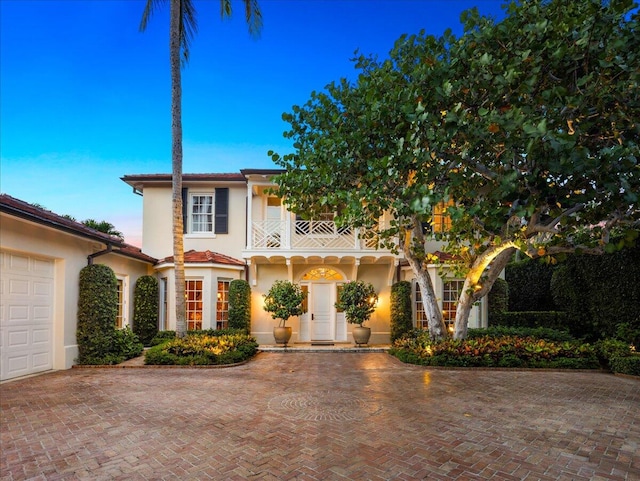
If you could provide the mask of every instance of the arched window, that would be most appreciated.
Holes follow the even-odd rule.
[[[316,281],[320,280],[331,281],[341,281],[345,280],[343,275],[335,270],[331,268],[325,267],[319,267],[311,270],[306,273],[302,276],[301,281]]]

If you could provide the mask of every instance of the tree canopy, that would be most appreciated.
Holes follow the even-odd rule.
[[[293,139],[295,152],[282,157],[272,152],[273,161],[286,169],[277,179],[279,191],[293,210],[311,215],[328,206],[340,211],[336,222],[367,228],[383,245],[402,251],[413,269],[427,302],[433,304],[427,311],[432,337],[442,337],[442,320],[425,265],[434,259],[425,248],[427,238],[441,240],[446,251],[454,255],[456,272],[466,280],[457,307],[455,337],[464,337],[471,304],[485,295],[516,248],[533,257],[552,257],[570,252],[602,253],[635,241],[639,224],[640,171],[638,145],[640,134],[640,37],[637,6],[626,0],[607,1],[534,0],[508,5],[506,18],[498,23],[471,10],[463,13],[464,34],[457,39],[449,31],[439,38],[423,33],[399,38],[386,61],[360,55],[354,62],[360,74],[355,82],[342,79],[313,94],[307,103],[282,116],[292,127],[284,136]],[[437,207],[445,208],[451,222],[445,230],[430,229]],[[378,222],[384,213],[390,213],[393,221],[384,226]]]

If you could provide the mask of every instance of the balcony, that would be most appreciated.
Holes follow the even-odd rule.
[[[249,249],[262,250],[376,250],[376,239],[359,239],[359,229],[351,227],[337,227],[333,221],[281,221],[268,220],[252,222]]]

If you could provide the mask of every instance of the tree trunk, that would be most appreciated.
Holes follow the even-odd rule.
[[[423,304],[427,315],[430,337],[433,339],[441,339],[447,337],[448,335],[432,282],[428,272],[423,266],[423,262],[415,257],[409,252],[405,252],[405,257],[409,263],[416,277],[417,282],[420,288]]]
[[[510,260],[515,250],[512,243],[510,242],[486,251],[479,257],[476,260],[467,274],[465,281],[456,306],[456,316],[454,330],[454,339],[465,339],[467,336],[468,320],[473,303],[481,299],[488,293],[495,282]],[[486,276],[482,279],[482,275],[487,272]],[[490,265],[491,268],[487,270]]]
[[[171,0],[170,7],[170,61],[172,92],[171,114],[172,118],[172,211],[174,274],[175,284],[176,336],[180,338],[185,336],[187,328],[186,322],[184,255],[182,205],[182,136],[181,101],[181,49],[180,40],[181,18],[181,0]]]

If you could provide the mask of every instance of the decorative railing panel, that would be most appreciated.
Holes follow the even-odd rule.
[[[250,249],[303,249],[307,250],[320,249],[331,249],[340,250],[351,249],[358,250],[362,249],[373,250],[377,247],[375,240],[364,240],[358,238],[358,230],[352,227],[337,227],[333,221],[306,221],[298,220],[293,222],[267,220],[252,222],[251,241]]]

